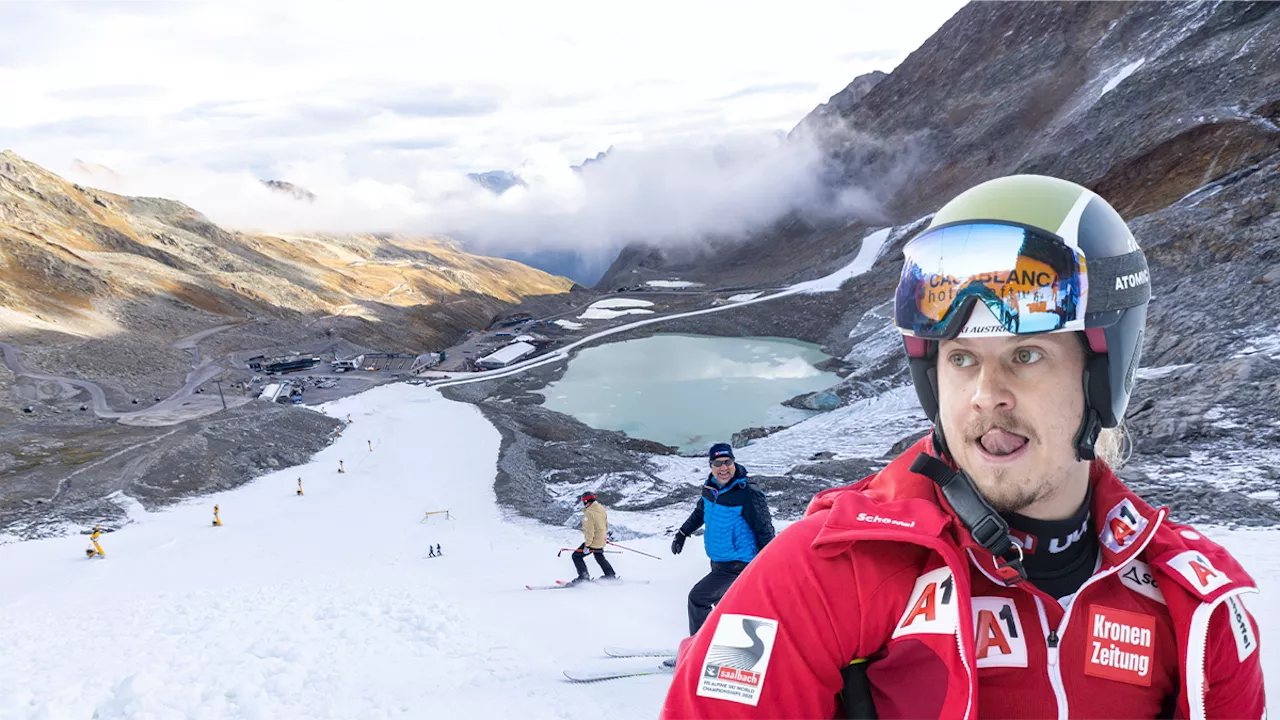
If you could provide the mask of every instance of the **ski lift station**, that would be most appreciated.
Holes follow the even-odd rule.
[[[537,347],[527,342],[514,342],[476,361],[475,365],[480,368],[487,369],[496,369],[505,367],[536,352]]]

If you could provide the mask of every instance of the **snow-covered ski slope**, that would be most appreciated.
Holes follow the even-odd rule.
[[[606,691],[565,682],[562,670],[652,665],[652,659],[607,659],[604,645],[676,645],[686,631],[685,594],[707,568],[699,538],[691,539],[681,557],[669,556],[669,538],[632,539],[623,544],[665,558],[659,561],[628,553],[608,556],[620,574],[652,583],[585,587],[550,593],[527,592],[524,585],[572,578],[570,556],[555,557],[559,548],[581,543],[581,533],[502,516],[492,490],[500,436],[473,406],[444,400],[435,390],[401,385],[384,387],[330,404],[329,415],[355,420],[341,438],[306,465],[273,473],[240,488],[149,515],[101,538],[106,560],[86,560],[84,536],[0,545],[0,718],[546,718],[653,718],[665,693],[670,677],[636,677]],[[421,521],[426,511],[445,509],[455,518]],[[224,527],[211,527],[213,503],[219,503]],[[427,560],[427,544],[441,544],[444,557]],[[305,495],[295,495],[300,475]]]
[[[354,419],[342,438],[307,465],[275,472],[240,488],[153,514],[138,514],[134,523],[102,537],[106,560],[86,560],[83,536],[0,545],[0,718],[449,718],[482,717],[570,718],[653,718],[671,679],[663,674],[612,681],[606,686],[569,684],[562,671],[651,666],[652,658],[607,658],[604,646],[674,646],[684,634],[686,590],[707,570],[699,536],[690,539],[682,556],[670,557],[665,535],[629,540],[623,544],[663,557],[660,561],[628,553],[609,556],[620,573],[651,584],[582,587],[559,592],[528,592],[523,585],[572,577],[568,555],[557,559],[557,549],[581,542],[574,532],[502,515],[492,489],[500,436],[473,406],[444,400],[434,389],[388,385],[329,405],[329,414]],[[1264,594],[1247,599],[1262,625],[1262,645],[1272,697],[1278,697],[1280,622],[1273,611],[1280,588],[1280,531],[1208,531],[1234,551],[1261,582]],[[427,561],[427,544],[441,544],[445,556]],[[446,510],[455,518],[421,520],[428,510]],[[223,528],[211,527],[213,503],[220,503]],[[688,509],[678,506],[664,513],[677,518]],[[305,496],[294,494],[301,475]]]

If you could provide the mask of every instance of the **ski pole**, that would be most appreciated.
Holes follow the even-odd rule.
[[[563,552],[570,551],[568,552],[573,552],[577,550],[577,548],[569,548],[561,548],[557,554],[557,558],[561,556]],[[620,551],[599,551],[601,552],[605,552],[609,554],[621,554]]]
[[[609,545],[611,545],[639,554],[655,559],[661,560],[663,558],[640,551],[620,545],[611,541],[607,541]]]

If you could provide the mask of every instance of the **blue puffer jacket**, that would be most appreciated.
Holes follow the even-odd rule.
[[[770,513],[764,494],[748,480],[746,468],[739,464],[734,478],[722,489],[710,475],[703,487],[702,495],[697,506],[682,526],[681,532],[689,536],[705,523],[704,546],[708,556],[713,562],[750,561],[775,535]]]

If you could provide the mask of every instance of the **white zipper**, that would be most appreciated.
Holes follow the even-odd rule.
[[[1101,573],[1094,574],[1078,589],[1070,606],[1064,610],[1063,616],[1056,632],[1048,626],[1047,614],[1039,595],[1031,594],[1035,600],[1045,634],[1049,668],[1049,678],[1054,690],[1058,708],[1058,718],[1064,719],[1069,717],[1067,700],[1059,666],[1059,649],[1074,608],[1078,605],[1078,601],[1089,586],[1117,572],[1128,564],[1128,562],[1116,565]],[[1166,509],[1161,508],[1152,523],[1146,538],[1130,555],[1131,559],[1140,556],[1152,539],[1167,513]],[[990,579],[995,580],[981,565],[970,548],[969,555],[973,563]],[[1006,583],[998,580],[996,584],[1011,587]],[[1200,703],[1203,710],[1203,696]],[[1205,621],[1207,630],[1207,615]]]
[[[966,708],[964,716],[966,720],[971,716],[973,698],[976,684],[973,677],[973,672],[965,655],[962,632],[964,632],[966,628],[963,623],[957,622],[956,638],[963,666],[965,667],[969,683],[969,689]],[[960,618],[959,613],[956,618]],[[972,591],[970,595],[972,598]]]
[[[1061,638],[1049,625],[1046,611],[1043,602],[1039,596],[1033,595],[1046,640],[1046,644],[1048,663],[1048,676],[1055,695],[1058,711],[1058,719],[1063,720],[1069,719],[1069,707],[1064,685],[1062,679],[1059,657]],[[1068,611],[1063,618],[1070,616]]]
[[[1191,719],[1206,718],[1207,680],[1206,674],[1208,633],[1210,619],[1215,609],[1229,598],[1248,593],[1257,593],[1257,588],[1243,587],[1224,593],[1213,601],[1201,604],[1193,613],[1190,630],[1186,657],[1187,693]]]

